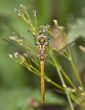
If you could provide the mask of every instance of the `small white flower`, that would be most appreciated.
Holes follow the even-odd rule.
[[[71,89],[71,90],[74,94],[76,91],[75,89]]]
[[[20,42],[19,44],[22,46],[24,45]]]
[[[23,55],[27,57],[27,53],[23,53]]]
[[[64,83],[63,86],[64,88],[68,88],[67,87]]]
[[[21,39],[17,39],[18,44],[19,43],[22,43],[24,41]]]
[[[80,85],[79,87],[79,90],[82,91],[83,91],[83,89]]]
[[[72,61],[72,57],[69,56],[68,59],[69,57],[69,61]]]
[[[22,55],[22,60],[24,64],[25,59]]]
[[[15,52],[14,55],[15,58],[17,58],[19,54],[18,52]]]
[[[33,13],[36,18],[36,12],[37,11],[33,10]]]
[[[67,88],[68,90],[69,91],[73,93],[77,92],[76,91],[75,89],[69,87]]]
[[[20,64],[26,63],[25,62],[26,60],[25,59],[21,54],[19,57],[21,61],[20,60]]]
[[[24,9],[25,11],[26,9],[26,7],[22,4],[20,4],[20,8]]]
[[[13,55],[11,54],[8,55],[10,56],[8,57],[13,58]]]
[[[20,17],[24,15],[20,12],[18,12],[18,16],[20,16]]]
[[[84,96],[85,96],[85,92],[82,92],[81,95]]]
[[[17,40],[17,36],[9,36],[9,39],[12,40],[16,41]]]
[[[20,4],[21,9],[23,6],[23,4]]]
[[[85,52],[85,46],[79,46],[80,50],[84,52]]]
[[[54,24],[57,25],[58,25],[58,21],[57,20],[53,20]]]

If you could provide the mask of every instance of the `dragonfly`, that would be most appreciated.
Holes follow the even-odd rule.
[[[57,26],[53,29],[52,33],[50,33],[51,34],[52,34],[51,40],[50,38],[49,40],[49,31],[47,35],[46,33],[49,29],[48,30],[45,26],[41,26],[39,32],[40,30],[39,35],[35,36],[34,40],[35,38],[35,44],[37,48],[37,57],[39,58],[40,64],[40,68],[41,72],[40,70],[41,76],[41,91],[42,99],[42,103],[45,103],[45,85],[44,72],[44,68],[45,62],[47,55],[47,51],[49,47],[50,47],[57,51],[57,53],[61,52],[62,54],[62,50],[63,50],[75,42],[77,39],[74,40],[69,43],[67,43],[66,38],[66,36],[62,29],[62,27],[59,27],[57,23]]]
[[[21,8],[23,9],[19,10],[18,9],[18,14],[29,26],[31,31],[30,31],[32,34],[34,38],[34,41],[36,49],[37,56],[39,60],[40,64],[40,68],[41,84],[41,90],[42,102],[44,105],[45,101],[45,84],[44,71],[45,61],[48,54],[48,52],[47,52],[49,48],[50,47],[56,50],[58,54],[60,52],[70,45],[74,43],[72,42],[75,42],[75,40],[72,41],[68,43],[67,41],[67,37],[63,30],[64,29],[60,26],[58,24],[56,20],[53,21],[55,26],[51,29],[49,25],[43,26],[38,27],[36,33],[31,22],[29,15],[27,13],[26,7],[25,9],[21,4]],[[19,48],[21,46],[20,50],[23,51],[21,50],[25,50],[28,48],[24,46],[27,45],[28,45],[29,48],[31,48],[31,50],[29,50],[28,52],[33,50],[32,49],[31,47],[29,47],[28,42],[21,42],[23,41],[22,38],[18,39],[19,38],[15,36],[17,35],[12,35],[12,37],[10,37],[11,42],[12,41],[11,43],[16,46],[16,44],[17,43],[13,43],[13,41],[18,43],[17,44],[19,44]],[[10,43],[10,41],[6,40],[7,41]],[[34,49],[33,49],[34,51],[36,50]],[[24,51],[26,52],[28,51],[26,51]]]
[[[11,44],[15,46],[16,47],[18,47],[19,52],[23,54],[24,53],[29,53],[29,51],[30,51],[37,55],[38,58],[40,63],[40,68],[41,84],[41,89],[42,103],[45,104],[45,80],[44,73],[44,69],[46,58],[48,54],[49,47],[53,48],[57,53],[61,52],[60,53],[64,52],[62,50],[66,49],[69,46],[74,43],[77,39],[74,40],[69,43],[67,43],[64,32],[63,32],[61,27],[58,26],[52,30],[52,34],[51,32],[52,36],[51,34],[49,38],[49,31],[47,35],[47,31],[50,30],[46,28],[48,27],[42,26],[37,30],[39,31],[37,35],[33,35],[34,39],[34,43],[36,48],[33,48],[34,51],[30,50],[30,49],[28,50],[27,46],[32,49],[32,47],[29,47],[28,43],[29,45],[28,41],[27,41],[17,33],[18,34],[12,33],[14,34],[10,35],[9,40],[6,39],[4,40]],[[27,60],[26,56],[25,57]],[[26,44],[26,48],[25,46]],[[27,47],[27,51],[26,49]],[[34,52],[35,51],[37,52]]]

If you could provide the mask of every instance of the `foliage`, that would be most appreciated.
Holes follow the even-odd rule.
[[[36,87],[36,90],[39,86],[39,81],[41,80],[37,77],[32,75],[30,71],[27,71],[24,67],[13,61],[7,56],[8,52],[16,52],[16,48],[14,48],[14,46],[7,44],[6,46],[2,39],[7,37],[12,32],[17,30],[20,36],[21,35],[25,37],[27,43],[27,45],[29,41],[30,46],[34,47],[33,38],[31,34],[27,32],[28,28],[28,27],[22,20],[18,19],[15,15],[14,8],[18,7],[18,4],[22,3],[27,7],[27,11],[29,11],[31,18],[32,22],[34,22],[33,17],[33,10],[34,8],[37,12],[37,19],[38,25],[40,24],[44,24],[48,23],[53,24],[52,21],[55,18],[57,18],[60,24],[66,25],[67,22],[71,24],[71,28],[69,28],[69,39],[67,40],[74,39],[75,39],[75,34],[76,36],[77,37],[81,35],[84,37],[85,35],[84,28],[84,18],[79,18],[76,23],[75,18],[81,17],[84,14],[85,0],[77,0],[77,4],[74,0],[31,0],[19,0],[15,1],[7,0],[0,0],[0,87],[4,87],[10,89],[10,88],[14,90],[13,88],[21,87],[25,86]],[[84,67],[85,63],[85,55],[82,53],[85,52],[84,45],[85,44],[84,39],[82,40],[80,39],[78,44],[76,45],[81,45],[79,49],[77,46],[77,51],[75,51],[74,45],[71,49],[72,54],[73,58],[73,61],[76,63],[77,69],[81,75],[82,68]],[[60,81],[56,71],[55,70],[55,66],[53,66],[53,62],[51,63],[48,62],[50,58],[49,52],[48,51],[48,56],[46,62],[46,68],[44,69],[48,70],[44,72],[48,73],[45,75],[49,74],[49,78],[51,78],[52,79],[47,81],[50,82],[54,85],[60,88],[61,88]],[[65,60],[62,66],[64,65],[64,68],[67,70],[66,72],[69,77],[72,81],[77,87],[78,88],[79,81],[76,78],[75,80],[74,74],[72,70],[72,68],[70,68],[70,63],[67,63],[70,61]],[[78,94],[78,95],[75,99],[79,101],[81,99],[81,94]],[[3,96],[6,96],[6,98],[8,94],[4,95],[0,95],[2,96],[0,99],[3,99]],[[64,79],[67,85],[69,86],[68,81]],[[4,100],[2,106],[6,105],[7,101],[5,104]],[[80,105],[84,105],[84,101],[80,103]],[[59,56],[59,60],[62,59],[60,54]],[[85,107],[83,106],[80,108],[84,110]],[[32,58],[33,54],[32,54],[28,55]],[[33,57],[35,61],[39,63],[40,62],[36,61],[36,58]],[[3,92],[7,91],[4,88]],[[55,51],[53,54],[56,56]],[[2,89],[3,88],[0,88],[0,92]],[[33,62],[31,62],[33,64],[33,68],[34,66]],[[49,101],[50,99],[52,97],[49,97]],[[11,106],[11,103],[9,103],[10,105],[8,106]],[[84,95],[83,90],[82,94]],[[82,45],[82,41],[84,42]],[[80,89],[77,90],[81,91]],[[74,21],[74,23],[71,22]],[[35,56],[36,54],[36,53],[34,54]],[[65,68],[66,65],[67,68]],[[83,76],[82,76],[83,78],[85,77]],[[83,66],[82,64],[83,61]],[[55,81],[57,82],[52,82]],[[82,59],[81,57],[82,55]],[[69,68],[68,66],[69,64]]]
[[[81,105],[81,104],[84,99],[85,92],[83,84],[81,79],[80,78],[79,73],[73,61],[73,59],[70,51],[68,47],[64,52],[63,52],[57,49],[55,45],[53,46],[55,47],[49,46],[50,51],[47,53],[49,53],[47,61],[49,65],[50,63],[56,70],[57,71],[61,81],[62,85],[60,85],[51,80],[51,79],[47,73],[45,73],[45,80],[52,84],[61,90],[65,92],[70,105],[71,110],[74,110],[74,107],[76,104]],[[6,40],[11,43],[17,47],[18,47],[17,52],[16,50],[13,54],[9,54],[10,58],[12,58],[14,59],[21,64],[25,66],[28,70],[37,75],[40,76],[39,65],[38,59],[37,59],[35,51],[35,46],[33,45],[31,45],[31,43],[22,37],[18,37],[19,35],[18,33],[18,35],[14,33],[13,34],[9,36],[9,40]],[[42,28],[42,32],[46,32],[45,34],[50,36],[54,38],[55,38],[55,34],[54,35],[53,31],[49,25],[37,27],[37,24],[36,13],[34,10],[34,24],[33,24],[27,11],[26,7],[25,7],[21,4],[19,9],[17,10],[16,8],[15,10],[18,14],[18,16],[24,20],[27,23],[29,32],[31,32],[33,35],[34,36],[38,35],[40,33],[37,31],[41,31],[41,27]],[[73,74],[74,74],[76,79],[78,82],[78,87],[74,84],[67,74],[58,58],[56,56],[57,52],[67,60],[70,64],[73,70]],[[66,34],[64,32],[62,27],[58,25],[57,21],[55,20],[54,19],[55,28],[57,31],[56,35],[60,35],[56,37],[64,37],[64,43],[66,43]],[[33,52],[33,55],[29,55],[31,54],[28,52]],[[66,80],[69,84],[69,87],[66,83]],[[73,100],[74,104],[72,102]],[[82,48],[84,48],[83,46]],[[49,59],[50,57],[50,61]]]
[[[14,8],[18,7],[19,4],[22,3],[26,6],[29,12],[32,20],[33,18],[32,14],[34,8],[37,12],[39,25],[40,24],[52,23],[52,19],[55,18],[57,18],[59,22],[59,24],[64,24],[64,26],[70,17],[73,21],[74,19],[72,18],[78,17],[80,17],[82,13],[82,9],[84,8],[85,1],[83,0],[78,0],[77,3],[72,0],[59,0],[61,1],[55,0],[20,0],[15,1],[7,0],[0,0],[0,68],[1,86],[10,86],[8,87],[15,86],[20,86],[27,85],[28,80],[30,82],[31,82],[28,76],[26,78],[27,73],[26,69],[25,69],[21,66],[9,59],[7,55],[6,54],[11,50],[11,46],[9,45],[5,46],[5,44],[2,39],[8,37],[11,32],[15,30],[23,36],[27,38],[28,38],[29,34],[27,31],[27,28],[25,24],[19,19],[15,16]],[[35,79],[30,73],[30,77],[32,77],[34,84],[38,85],[38,80]],[[29,38],[31,43],[34,43],[32,42],[32,37]],[[31,84],[32,83],[28,84],[31,85]],[[10,69],[9,67],[10,64]],[[48,5],[49,3],[49,7]],[[76,33],[75,31],[74,33]],[[73,37],[72,35],[71,37]]]
[[[25,87],[21,88],[6,90],[8,89],[2,89],[0,92],[0,109],[3,110],[34,110],[34,108],[39,106],[40,104],[39,105],[40,101],[40,94],[38,90],[35,91],[35,93],[34,93],[34,89],[29,88],[31,89],[29,89]],[[57,104],[61,105],[61,104],[63,105],[64,104],[64,100],[62,98],[56,97],[50,92],[48,92],[50,91],[46,92],[47,102],[47,104],[54,103],[52,104]]]

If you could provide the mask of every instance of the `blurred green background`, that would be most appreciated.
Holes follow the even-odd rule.
[[[33,20],[33,10],[36,10],[37,14],[38,24],[43,24],[41,25],[47,24],[51,24],[52,26],[52,21],[53,19],[57,19],[60,25],[61,25],[65,26],[69,36],[70,36],[69,39],[75,38],[79,36],[83,36],[81,37],[85,38],[85,0],[76,0],[78,1],[70,0],[15,0],[0,0],[0,110],[30,110],[32,109],[27,109],[27,100],[30,105],[32,98],[34,98],[40,101],[40,90],[39,92],[40,86],[40,78],[36,76],[31,73],[25,68],[9,58],[8,54],[13,47],[10,46],[6,44],[3,40],[3,38],[6,38],[7,39],[10,34],[11,33],[15,30],[17,30],[21,35],[25,37],[29,37],[29,32],[28,34],[27,29],[28,29],[25,23],[23,23],[23,21],[18,18],[14,11],[14,9],[18,7],[20,4],[24,4],[26,6],[31,17]],[[84,71],[85,59],[85,55],[82,54],[82,52],[79,52],[79,54],[75,52],[75,59],[77,56],[78,61],[80,62],[79,69],[80,71]],[[49,103],[61,103],[63,103],[63,99],[60,98],[59,99],[57,95],[55,100],[55,96],[51,92],[50,93],[51,89],[48,89],[47,92],[47,97],[48,103],[50,98],[53,101]],[[81,59],[78,58],[82,55],[83,58]],[[49,84],[47,84],[47,88],[49,88]],[[33,92],[36,91],[35,93]]]

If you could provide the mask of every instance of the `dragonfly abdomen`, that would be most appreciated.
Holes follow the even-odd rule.
[[[38,51],[37,55],[40,60],[41,61],[45,61],[46,55],[47,57],[45,45],[38,45],[37,47],[37,51]]]

